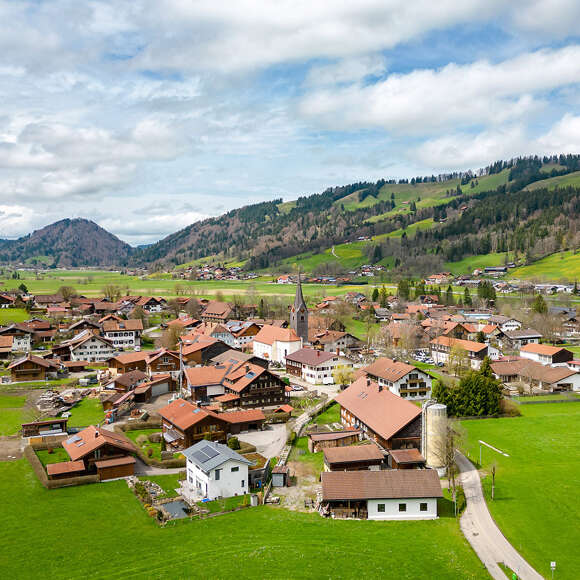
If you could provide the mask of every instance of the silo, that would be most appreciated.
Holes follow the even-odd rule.
[[[446,443],[447,421],[447,405],[436,403],[425,406],[423,413],[423,419],[424,441],[423,453],[428,467],[434,468],[441,473],[445,468],[445,455]]]

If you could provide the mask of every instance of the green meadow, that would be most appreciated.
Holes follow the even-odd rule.
[[[573,282],[580,279],[580,253],[574,253],[571,251],[566,251],[553,254],[529,265],[520,267],[510,272],[510,277],[521,279],[526,279],[552,281],[564,281]]]

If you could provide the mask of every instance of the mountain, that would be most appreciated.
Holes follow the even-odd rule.
[[[130,246],[93,222],[85,219],[77,218],[73,219],[63,219],[16,240],[0,240],[0,262],[25,263],[32,265],[39,265],[65,267],[95,266],[102,267],[125,265],[133,250]]]
[[[580,155],[555,155],[544,157],[535,156],[495,162],[483,169],[436,176],[420,176],[410,179],[363,182],[328,189],[322,193],[301,197],[294,201],[283,203],[281,199],[247,206],[191,225],[135,253],[133,259],[142,264],[160,268],[207,261],[244,264],[249,269],[259,270],[288,271],[298,264],[307,272],[338,274],[365,264],[381,264],[398,274],[422,275],[443,268],[472,256],[488,256],[489,262],[508,260],[529,263],[561,249],[576,249],[576,231],[580,232],[579,198],[580,194]]]

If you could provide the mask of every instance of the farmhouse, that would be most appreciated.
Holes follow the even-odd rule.
[[[303,343],[294,330],[289,328],[282,328],[269,325],[264,325],[258,334],[254,337],[253,344],[253,354],[264,359],[284,365],[286,356],[293,353],[302,348]]]
[[[366,375],[372,380],[377,382],[379,386],[386,387],[393,393],[401,397],[406,398],[421,399],[430,398],[432,382],[431,376],[412,365],[383,357],[378,359],[370,365],[361,369],[358,374]]]
[[[210,301],[203,311],[201,317],[203,322],[214,322],[225,323],[229,319],[233,317],[233,307],[228,303],[216,301]]]
[[[394,394],[389,390],[379,385],[368,377],[362,376],[336,397],[336,401],[340,404],[341,423],[346,427],[360,429],[365,437],[374,441],[384,448],[389,449],[420,447],[421,441],[421,409],[414,404]]]
[[[449,357],[453,348],[465,351],[470,362],[470,366],[474,369],[479,369],[483,360],[488,354],[488,345],[486,344],[465,340],[455,339],[444,336],[440,336],[431,341],[431,352],[433,360],[437,363],[441,362],[445,364],[449,363]]]
[[[360,346],[361,342],[355,337],[348,333],[335,330],[329,330],[309,329],[308,340],[309,342],[314,348],[336,353]]]
[[[181,485],[181,494],[187,501],[192,502],[204,499],[212,500],[242,495],[249,491],[248,469],[252,462],[224,445],[209,441],[201,441],[183,451],[187,461],[187,480]]]
[[[119,392],[126,392],[135,390],[136,387],[148,379],[148,375],[140,370],[135,370],[115,376],[112,381],[105,385],[105,388],[109,389],[113,389]]]
[[[323,449],[325,471],[335,471],[380,470],[385,458],[383,452],[373,443],[366,445],[362,445],[338,447],[329,447]]]
[[[59,364],[49,359],[44,359],[34,355],[28,354],[28,355],[13,362],[7,367],[10,372],[12,382],[23,381],[40,381],[47,380],[51,374],[56,378],[56,374],[60,366]]]
[[[99,362],[108,360],[114,355],[114,347],[108,339],[96,335],[90,330],[85,330],[80,333],[71,339],[53,347],[52,352],[63,361],[77,361],[81,360],[91,362]]]
[[[335,518],[353,518],[379,520],[405,520],[436,519],[438,515],[437,508],[437,499],[443,497],[440,481],[436,471],[428,469],[424,470],[338,471],[322,473],[322,513],[330,515]]]
[[[143,330],[143,322],[139,319],[130,319],[126,320],[120,319],[108,320],[102,323],[103,333],[105,337],[113,344],[115,348],[126,349],[131,349],[140,348],[141,342],[140,338]]]
[[[514,350],[519,350],[524,346],[528,344],[538,344],[543,335],[534,329],[526,328],[528,329],[520,329],[505,331],[503,340],[501,344]]]
[[[171,351],[162,348],[158,350],[148,353],[149,355],[147,359],[147,371],[151,376],[159,374],[169,374],[175,378],[180,372],[180,360],[178,355]]]
[[[538,362],[544,365],[564,365],[573,359],[573,353],[570,351],[562,347],[557,347],[544,344],[535,344],[531,343],[524,346],[520,349],[520,357]]]
[[[491,364],[492,371],[496,377],[504,383],[520,382],[552,392],[571,391],[580,391],[580,375],[577,371],[566,366],[559,366],[553,367],[528,359],[522,359],[513,361],[498,361]]]
[[[193,334],[191,335],[183,335],[180,339],[183,345],[182,350],[182,355],[186,364],[205,364],[215,357],[229,350],[229,346],[216,337],[199,334]]]
[[[307,382],[314,385],[319,384],[334,384],[334,379],[333,374],[336,369],[341,368],[347,368],[352,369],[353,365],[349,360],[332,352],[327,352],[310,348],[303,348],[295,352],[286,356],[286,367],[288,373],[301,378]]]
[[[8,326],[0,329],[0,336],[12,336],[12,351],[19,352],[29,352],[31,348],[32,338],[34,331],[23,324],[12,324]]]
[[[313,453],[318,452],[326,448],[332,448],[352,445],[359,441],[361,431],[356,429],[349,429],[344,431],[322,432],[312,432],[308,433],[308,446],[309,452]]]

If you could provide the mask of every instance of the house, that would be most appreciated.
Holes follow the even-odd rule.
[[[230,320],[225,325],[225,327],[230,334],[231,338],[231,344],[224,340],[230,347],[241,349],[246,345],[252,341],[255,336],[259,332],[261,327],[257,324],[251,321],[242,321]]]
[[[141,296],[134,302],[134,306],[142,308],[145,311],[149,313],[155,313],[160,312],[168,305],[165,299],[161,297],[147,296]]]
[[[261,358],[284,365],[286,356],[293,353],[302,348],[303,343],[294,330],[290,328],[282,328],[269,325],[264,325],[253,339],[253,354]]]
[[[360,369],[357,374],[358,376],[363,375],[368,376],[380,386],[386,387],[393,393],[404,398],[423,399],[430,398],[431,395],[432,377],[415,366],[383,357],[378,359],[369,366]]]
[[[553,367],[528,359],[520,359],[511,361],[500,361],[491,363],[491,367],[492,371],[497,378],[504,383],[522,382],[533,388],[534,387],[551,392],[555,392],[580,391],[580,374],[576,369],[565,366],[559,366]]]
[[[100,324],[91,320],[87,318],[83,318],[71,324],[68,328],[68,332],[75,334],[77,334],[84,330],[92,330],[95,334],[99,334],[102,332],[102,328]]]
[[[45,310],[50,307],[57,307],[62,306],[65,302],[63,296],[60,294],[53,294],[49,295],[34,295],[33,300],[34,304],[37,308]]]
[[[123,374],[135,370],[139,370],[145,372],[147,369],[147,361],[151,352],[143,351],[141,352],[121,353],[109,359],[108,362],[109,372],[112,374]]]
[[[5,359],[9,358],[13,350],[13,336],[0,336],[0,359]]]
[[[337,447],[328,447],[323,449],[324,463],[324,471],[337,471],[380,470],[385,458],[383,453],[376,444],[371,443],[367,445],[361,445]]]
[[[141,345],[141,335],[143,331],[143,322],[139,319],[129,319],[127,320],[119,319],[109,320],[102,323],[103,336],[108,339],[115,348],[120,349],[139,349]]]
[[[13,337],[12,344],[12,352],[28,352],[31,350],[32,338],[34,331],[23,324],[18,324],[14,323],[6,327],[0,328],[0,337],[5,336],[9,336]]]
[[[308,336],[308,341],[314,348],[336,353],[361,346],[361,341],[349,333],[332,330],[325,330],[309,329]]]
[[[72,461],[82,460],[88,473],[98,472],[103,469],[108,470],[111,466],[105,461],[114,460],[123,460],[118,466],[125,475],[116,475],[115,478],[133,474],[134,460],[133,456],[137,451],[134,445],[124,434],[110,431],[99,427],[89,426],[63,441],[62,445]],[[105,462],[99,466],[98,462]]]
[[[17,300],[13,297],[5,294],[0,294],[0,308],[10,308],[14,306],[16,301]]]
[[[215,337],[209,336],[202,334],[188,334],[179,338],[182,344],[182,356],[186,364],[207,364],[211,359],[230,350],[227,344]]]
[[[426,469],[424,470],[337,471],[322,473],[322,513],[330,515],[335,518],[354,518],[376,520],[407,520],[434,519],[438,517],[437,500],[443,497],[439,477],[435,470]]]
[[[503,333],[516,331],[522,329],[522,323],[518,320],[514,318],[509,317],[500,315],[493,315],[488,318],[488,323],[497,325]]]
[[[505,331],[504,335],[501,339],[502,347],[514,350],[519,350],[524,346],[528,344],[538,344],[543,335],[539,332],[530,328],[520,329]]]
[[[326,448],[347,446],[352,445],[358,442],[361,435],[361,431],[356,429],[350,429],[341,431],[325,432],[312,432],[308,433],[308,446],[309,452],[313,453],[318,452]]]
[[[349,360],[335,353],[322,351],[309,348],[303,348],[295,352],[286,356],[286,368],[288,373],[301,378],[307,382],[314,385],[321,384],[334,384],[334,378],[333,374],[338,368],[353,369],[353,364]]]
[[[267,369],[268,367],[268,362],[261,358],[257,357],[250,353],[245,353],[234,349],[230,349],[210,359],[212,364],[225,364],[237,362],[246,362],[262,366]]]
[[[135,390],[136,387],[149,379],[148,375],[140,370],[133,370],[123,374],[117,374],[112,381],[105,385],[105,389],[113,389],[119,392],[126,392]]]
[[[7,368],[10,372],[12,382],[33,381],[43,381],[52,378],[56,378],[58,369],[61,368],[59,364],[49,359],[44,359],[34,355],[30,354],[11,363]]]
[[[136,386],[134,390],[136,402],[148,402],[153,398],[166,393],[176,391],[176,383],[170,374],[158,374],[152,379],[141,383]]]
[[[488,354],[488,345],[484,343],[480,343],[467,340],[455,339],[445,336],[439,336],[430,342],[431,346],[431,354],[435,363],[449,364],[450,352],[454,349],[466,352],[471,368],[476,369],[480,367],[483,360]]]
[[[385,449],[420,448],[421,442],[421,409],[416,405],[394,394],[388,389],[374,382],[369,377],[361,376],[335,398],[340,406],[341,423],[347,428],[360,429],[364,437],[373,440]]]
[[[538,362],[544,365],[564,365],[569,361],[573,360],[573,353],[565,348],[552,346],[544,344],[529,343],[520,349],[520,357]]]
[[[167,323],[167,328],[179,328],[188,331],[192,330],[201,324],[201,321],[194,318],[188,317],[181,317],[171,321]]]
[[[149,355],[147,359],[147,371],[151,376],[159,374],[170,374],[172,377],[177,378],[180,372],[180,359],[177,353],[161,348],[162,349],[148,353]]]
[[[418,449],[414,448],[408,449],[389,450],[388,465],[393,469],[423,469],[427,462]]]
[[[201,407],[179,398],[173,401],[158,411],[162,418],[162,425],[163,437],[169,446],[176,449],[187,448],[208,436],[212,441],[226,441],[229,424],[218,415]]]
[[[52,349],[53,354],[64,361],[73,360],[81,360],[91,362],[100,362],[105,361],[113,357],[115,349],[109,340],[95,334],[90,330],[84,330],[71,339],[54,346]]]
[[[204,499],[212,500],[246,494],[249,490],[248,471],[251,461],[224,445],[210,441],[201,441],[183,451],[187,461],[186,472],[187,476],[186,481],[182,483],[181,494],[187,501],[192,502]]]
[[[217,301],[210,301],[202,312],[201,317],[203,322],[214,322],[225,323],[229,319],[233,317],[233,308],[231,304]]]
[[[67,426],[68,418],[61,418],[50,419],[30,422],[21,424],[21,433],[23,438],[30,437],[49,437],[51,436],[67,434]]]

